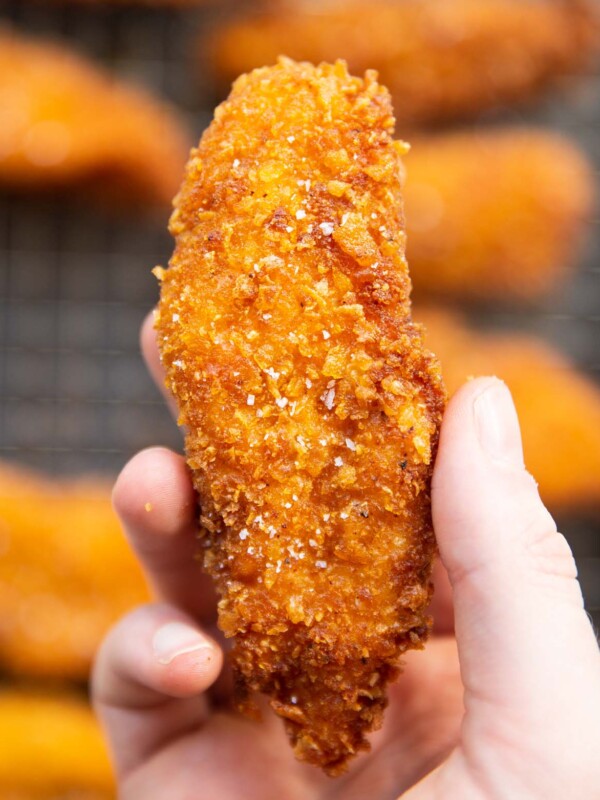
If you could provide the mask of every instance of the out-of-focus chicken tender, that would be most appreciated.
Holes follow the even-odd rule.
[[[99,727],[89,707],[75,696],[57,694],[53,695],[5,689],[0,692],[0,800],[109,800],[115,796],[114,782],[106,750]]]
[[[93,481],[52,481],[25,470],[2,465],[0,469],[0,667],[22,675],[86,679],[94,652],[108,628],[133,606],[148,598],[141,572],[125,540],[111,506],[109,486]]]
[[[186,450],[201,503],[206,567],[220,592],[219,623],[226,635],[236,637],[232,657],[239,708],[253,710],[252,692],[269,693],[273,709],[283,718],[297,756],[338,775],[351,755],[368,747],[364,734],[381,723],[386,684],[397,675],[402,652],[422,645],[427,635],[431,561],[435,550],[430,514],[429,486],[444,397],[437,361],[423,348],[420,329],[411,324],[408,269],[404,256],[400,156],[405,148],[391,140],[394,123],[389,95],[370,71],[363,80],[349,76],[344,62],[316,67],[286,60],[240,78],[192,155],[171,222],[177,244],[169,269],[163,272],[157,331],[163,361],[187,431]]]
[[[475,133],[459,133],[414,140],[406,163],[408,176],[405,190],[409,261],[416,297],[442,296],[458,300],[513,301],[532,301],[557,288],[574,267],[593,211],[595,179],[593,167],[576,145],[557,135],[533,129],[506,129]]]
[[[313,2],[305,0],[275,3],[262,14],[226,22],[200,46],[211,51],[216,74],[226,82],[241,72],[270,63],[280,54],[316,62],[344,57],[356,73],[374,67],[391,92],[400,126],[417,125],[474,116],[486,110],[529,99],[566,74],[585,69],[598,49],[600,38],[596,0],[390,0],[360,0]]]
[[[169,204],[177,188],[187,153],[186,137],[175,110],[142,91],[119,83],[86,59],[55,43],[30,38],[0,26],[0,186],[16,190],[79,189],[80,194],[91,192],[104,199],[119,200],[121,206]]]
[[[447,312],[419,307],[415,312],[415,318],[425,323],[427,332],[426,341],[440,357],[444,378],[451,393],[455,391],[471,376],[495,374],[506,382],[513,395],[521,423],[526,465],[538,482],[542,498],[553,512],[587,513],[600,511],[600,387],[576,369],[565,356],[537,337],[523,333],[511,332],[484,333],[467,326],[460,317]]]

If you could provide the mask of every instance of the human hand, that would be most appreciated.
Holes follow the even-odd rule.
[[[120,622],[108,636],[98,656],[93,679],[94,702],[110,741],[122,800],[189,800],[200,797],[213,800],[316,800],[382,800],[387,798],[462,800],[586,799],[600,797],[600,767],[596,754],[600,731],[600,653],[583,606],[570,550],[541,503],[534,481],[524,470],[518,422],[508,390],[496,379],[480,379],[465,386],[452,400],[445,415],[433,484],[433,516],[443,566],[437,569],[434,634],[425,651],[408,654],[404,674],[390,689],[390,702],[383,729],[372,736],[373,752],[356,760],[347,775],[334,781],[295,761],[279,720],[267,710],[261,724],[245,719],[228,709],[229,689],[226,670],[222,671],[224,643],[215,628],[215,602],[210,583],[196,561],[196,501],[183,458],[161,448],[142,452],[127,465],[115,486],[115,507],[161,603],[140,608]],[[146,330],[146,351],[152,372],[161,378],[150,328]],[[456,621],[456,641],[452,635],[452,594]]]

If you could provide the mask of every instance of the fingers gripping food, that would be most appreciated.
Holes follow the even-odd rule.
[[[405,191],[409,262],[417,298],[429,296],[504,302],[533,301],[557,289],[575,266],[593,212],[595,178],[592,166],[576,146],[560,136],[532,129],[506,129],[487,132],[450,134],[414,140],[406,161],[407,179]]]
[[[407,648],[420,647],[427,635],[431,561],[435,548],[430,516],[429,483],[444,397],[437,362],[423,349],[420,330],[411,323],[401,199],[401,145],[392,142],[393,116],[388,93],[369,72],[363,80],[350,77],[343,62],[315,67],[282,59],[277,66],[241,77],[192,155],[171,222],[177,245],[169,269],[163,272],[157,328],[162,358],[187,431],[187,454],[201,502],[205,566],[217,582],[220,628],[235,640],[232,656],[239,708],[252,710],[252,692],[269,693],[273,709],[283,718],[298,757],[338,774],[352,754],[366,748],[365,733],[380,723],[385,700],[385,684],[397,675],[400,656]]]
[[[30,693],[5,689],[0,694],[0,800],[56,800],[60,798],[79,800],[109,800],[114,797],[113,776],[100,729],[89,707],[74,696]]]
[[[596,513],[600,510],[600,388],[591,380],[581,373],[560,353],[542,340],[528,334],[512,332],[483,333],[468,327],[459,317],[443,312],[420,308],[414,316],[426,324],[427,342],[438,353],[449,391],[454,392],[472,375],[495,374],[506,382],[513,395],[521,423],[526,465],[538,482],[542,498],[553,512]]]
[[[90,481],[72,481],[54,482],[23,469],[1,466],[0,471],[0,666],[22,676],[86,678],[95,651],[108,629],[121,615],[148,597],[140,570],[125,540],[111,506],[109,486]]]
[[[240,73],[271,62],[280,54],[316,62],[344,57],[355,72],[375,67],[393,95],[401,132],[404,126],[441,122],[476,115],[485,110],[527,100],[568,73],[584,70],[599,47],[598,9],[595,0],[360,0],[317,2],[279,2],[262,14],[227,22],[203,45],[211,51],[216,73],[227,82]]]
[[[186,152],[186,137],[173,109],[137,89],[118,84],[87,60],[58,45],[25,37],[9,29],[0,27],[0,186],[21,190],[48,188],[90,190],[101,197],[150,205],[170,203],[178,184]]]

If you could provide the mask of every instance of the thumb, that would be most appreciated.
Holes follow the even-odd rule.
[[[433,483],[433,518],[441,556],[453,587],[456,629],[467,710],[466,725],[489,722],[492,707],[496,733],[503,722],[521,733],[531,730],[536,736],[547,726],[550,713],[556,717],[561,735],[568,735],[565,726],[574,732],[600,713],[600,657],[593,631],[585,611],[570,548],[542,503],[534,480],[525,470],[518,419],[508,388],[496,378],[482,378],[465,385],[450,402],[444,419]],[[547,455],[551,457],[552,444],[550,440]],[[489,713],[477,715],[484,706]],[[581,731],[572,741],[580,741]]]

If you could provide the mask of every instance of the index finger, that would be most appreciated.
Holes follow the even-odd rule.
[[[143,357],[149,372],[155,383],[163,395],[174,417],[178,418],[177,407],[175,400],[167,388],[165,382],[165,372],[161,362],[156,339],[156,332],[154,328],[154,310],[147,315],[142,324],[140,334],[140,344]]]
[[[202,570],[200,560],[198,509],[197,500],[184,458],[163,447],[145,450],[133,457],[119,475],[113,491],[113,505],[131,545],[138,557],[148,580],[160,598],[192,614],[206,624],[211,623],[216,619],[216,601],[211,580]]]

